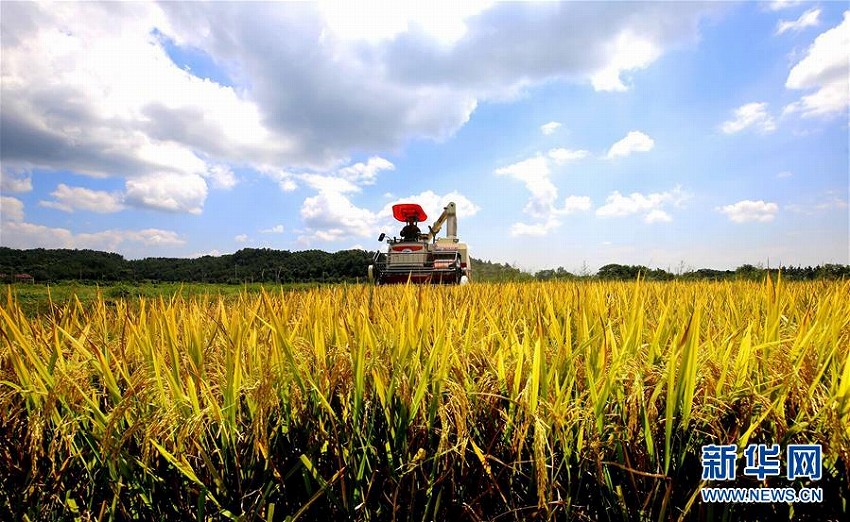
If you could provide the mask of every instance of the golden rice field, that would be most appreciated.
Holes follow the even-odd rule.
[[[25,314],[11,289],[0,305],[0,511],[15,519],[44,520],[62,519],[422,520],[635,519],[850,519],[850,282],[785,283],[787,282],[569,282],[478,284],[456,288],[341,286],[217,296],[75,300],[52,304],[47,313]],[[823,452],[822,504],[702,504],[700,450],[703,444],[737,444],[739,454],[750,442],[822,444]],[[767,486],[806,486],[781,476],[767,479]],[[732,485],[755,487],[765,484],[740,475]]]

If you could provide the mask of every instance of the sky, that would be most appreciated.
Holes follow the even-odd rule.
[[[390,217],[394,202],[419,202],[433,222],[449,200],[458,204],[458,233],[475,257],[533,270],[562,266],[571,271],[594,270],[610,262],[670,269],[850,263],[848,212],[850,13],[846,2],[638,2],[516,3],[435,1],[430,2],[208,3],[0,3],[0,245],[17,248],[86,248],[117,252],[128,258],[216,256],[249,247],[288,250],[379,249],[378,233],[397,234],[403,225]]]

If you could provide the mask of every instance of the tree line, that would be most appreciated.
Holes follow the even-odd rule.
[[[101,283],[126,282],[198,282],[236,284],[255,282],[278,283],[363,281],[366,277],[366,267],[371,263],[373,253],[362,250],[347,250],[331,253],[318,250],[294,251],[246,248],[231,254],[193,258],[149,258],[129,261],[119,254],[90,250],[54,249],[34,249],[22,250],[0,246],[0,282],[14,281],[17,275],[29,274],[37,283],[71,281]],[[631,280],[640,277],[651,280],[694,279],[736,279],[759,280],[769,273],[775,275],[781,271],[782,277],[792,280],[835,279],[850,278],[850,265],[826,264],[821,266],[766,268],[745,264],[734,270],[701,269],[673,272],[636,265],[607,264],[592,274],[586,268],[576,275],[561,267],[528,273],[510,265],[473,259],[473,277],[479,281],[511,281],[592,278],[622,280]]]
[[[129,261],[119,254],[88,250],[54,249],[38,249],[22,250],[0,247],[0,273],[4,273],[7,280],[17,274],[29,274],[38,282],[78,281],[83,282],[193,282],[220,283],[272,282],[279,283],[306,282],[337,282],[363,280],[366,275],[366,267],[372,259],[372,253],[360,250],[348,250],[332,253],[317,250],[295,251],[297,252],[246,248],[231,254],[193,258],[149,258]]]

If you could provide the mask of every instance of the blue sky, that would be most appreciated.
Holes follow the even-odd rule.
[[[848,53],[850,49],[850,10],[839,2],[706,3],[432,3],[376,2],[372,3],[193,3],[2,4],[2,50],[0,244],[18,248],[91,248],[118,252],[130,258],[228,253],[248,246],[284,249],[376,249],[378,232],[398,233],[389,212],[393,202],[420,202],[433,220],[448,200],[459,203],[459,232],[475,256],[531,270],[561,266],[573,271],[615,262],[666,268],[730,268],[746,263],[795,264],[850,263],[848,232]]]

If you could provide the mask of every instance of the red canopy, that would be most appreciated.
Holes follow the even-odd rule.
[[[425,221],[428,217],[420,205],[412,203],[401,203],[393,206],[393,215],[398,221],[405,222],[411,218],[419,222]]]

